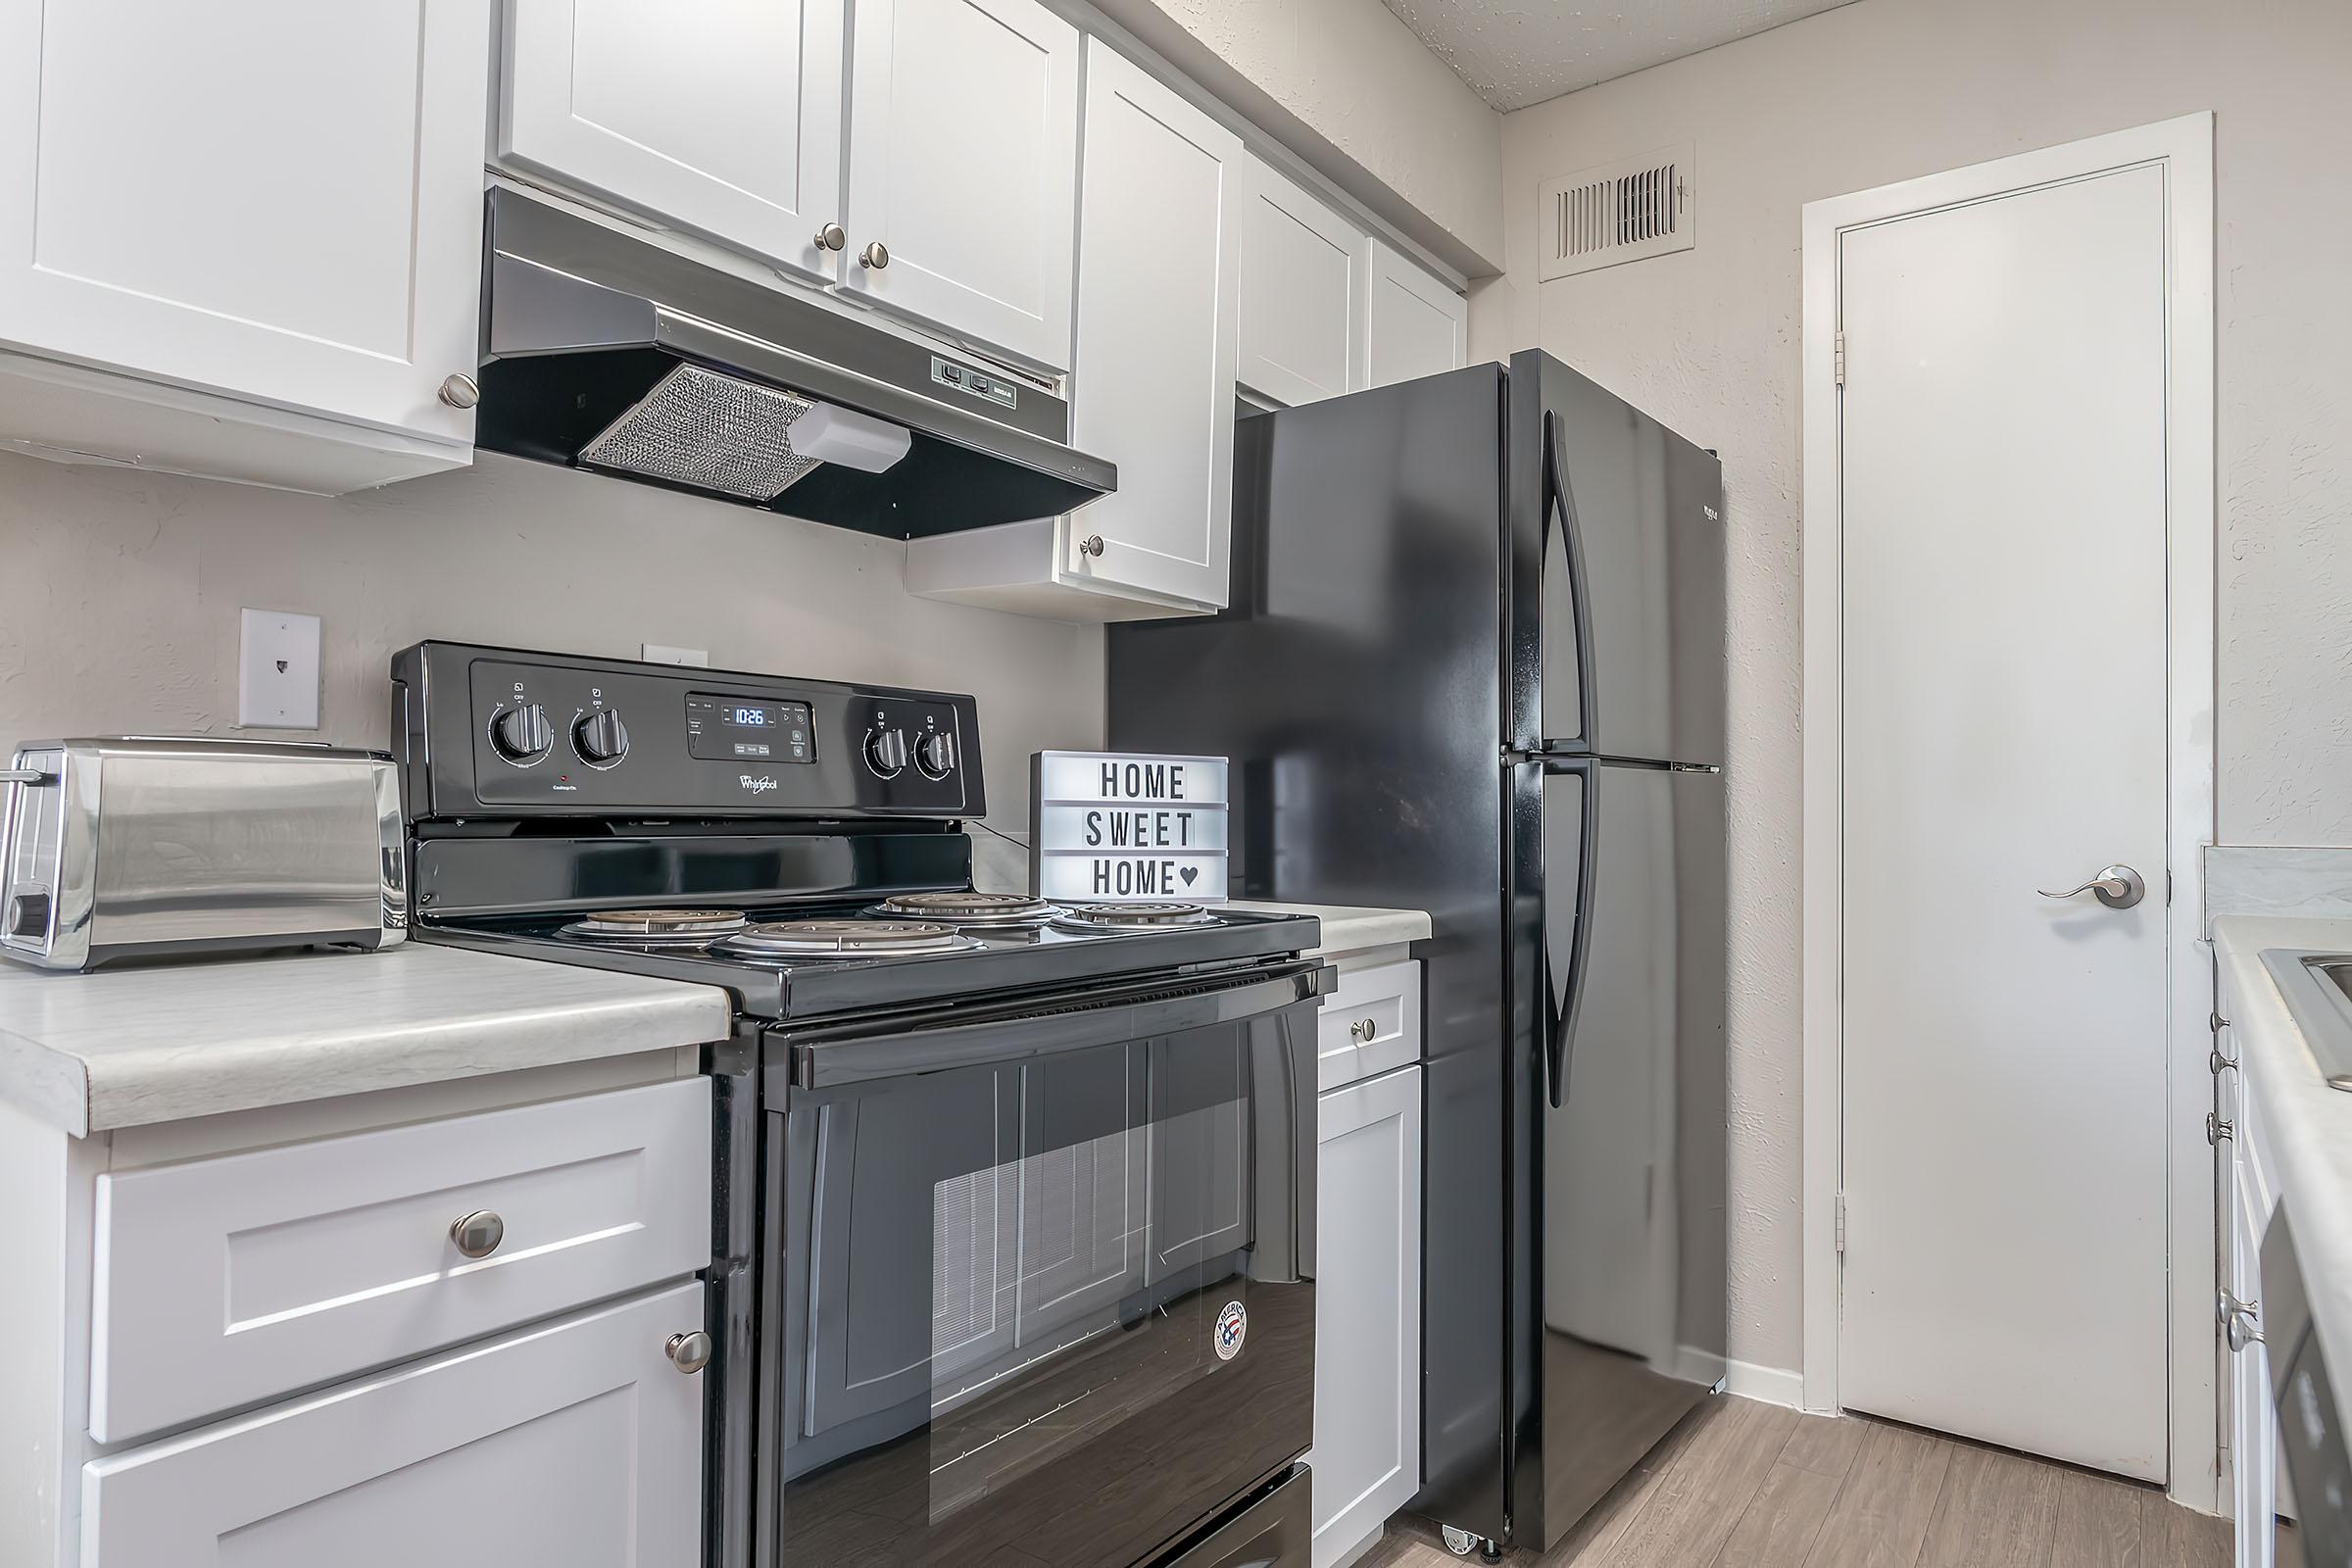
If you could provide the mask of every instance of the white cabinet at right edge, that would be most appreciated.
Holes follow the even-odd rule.
[[[1316,1261],[1316,1360],[1314,1445],[1308,1459],[1312,1478],[1313,1568],[1334,1568],[1355,1560],[1381,1539],[1386,1521],[1420,1488],[1421,1260],[1423,1102],[1419,964],[1402,961],[1345,967],[1321,1013]]]

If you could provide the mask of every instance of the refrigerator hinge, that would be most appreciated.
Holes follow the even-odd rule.
[[[1835,1251],[1841,1257],[1846,1250],[1846,1200],[1841,1191],[1835,1200],[1834,1238]]]
[[[1844,331],[1840,329],[1834,334],[1834,365],[1835,384],[1839,387],[1844,386],[1846,381],[1846,343]]]

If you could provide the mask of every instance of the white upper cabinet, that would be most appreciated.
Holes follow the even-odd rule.
[[[839,256],[817,237],[842,220],[840,184],[845,0],[751,0],[747,3],[662,5],[635,0],[513,0],[507,7],[503,99],[497,141],[500,159],[813,278],[832,279]]]
[[[198,6],[162,0],[0,0],[0,348],[437,443],[463,463],[474,416],[439,398],[445,377],[474,370],[482,203],[481,155],[491,25],[487,0],[384,0],[364,6],[302,0],[222,0]],[[105,450],[104,388],[85,382],[71,390],[93,423],[84,429],[0,429],[0,437]],[[191,410],[148,400],[131,418],[165,419]],[[234,409],[217,405],[193,416],[217,422]],[[146,433],[168,444],[175,435],[153,423]]]
[[[1366,385],[1379,386],[1456,368],[1466,363],[1467,302],[1462,295],[1378,239],[1372,241]]]
[[[1227,602],[1241,218],[1249,175],[1239,137],[1098,41],[1089,39],[1072,443],[1118,465],[1119,491],[1074,514],[1064,530],[1062,569],[1068,577],[1219,608]]]
[[[1069,368],[1080,92],[1078,30],[1034,0],[858,0],[856,13],[845,257],[841,270],[844,290],[948,332],[1054,370]]]
[[[1249,159],[1251,182],[1241,230],[1238,381],[1269,401],[1290,407],[1338,395],[1365,385],[1365,318],[1371,255],[1371,239],[1317,198],[1258,158]]]

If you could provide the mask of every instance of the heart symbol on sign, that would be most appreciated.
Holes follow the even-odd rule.
[[[1198,867],[1188,867],[1181,868],[1179,873],[1184,883],[1189,887],[1196,879],[1198,875]]]

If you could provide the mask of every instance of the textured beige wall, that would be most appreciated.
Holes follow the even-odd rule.
[[[2217,113],[2220,830],[2224,842],[2352,845],[2352,7],[2339,0],[1866,0],[1505,118],[1506,274],[1473,290],[1473,349],[1482,357],[1538,342],[1724,454],[1730,544],[1734,1281],[1732,1354],[1746,1361],[1792,1368],[1800,1361],[1799,936],[1800,726],[1800,206],[1806,202],[2195,111]],[[1687,140],[1696,141],[1697,245],[1693,252],[1537,285],[1534,230],[1540,182],[1591,164]]]
[[[1375,212],[1468,276],[1489,275],[1500,267],[1504,234],[1500,192],[1499,117],[1378,0],[1094,0],[1094,4]]]
[[[979,700],[991,821],[1025,835],[1029,751],[1102,744],[1102,632],[906,596],[900,543],[646,487],[485,455],[475,467],[333,501],[205,481],[61,466],[0,454],[0,746],[62,733],[225,731],[235,723],[239,608],[311,612],[322,616],[322,730],[313,738],[379,747],[387,743],[389,655],[426,636],[632,659],[646,642],[706,648],[714,666],[970,692]]]

